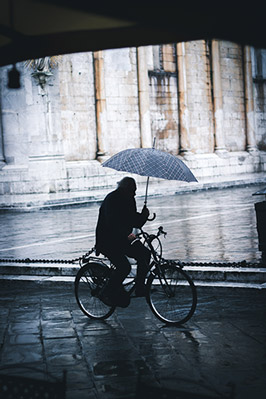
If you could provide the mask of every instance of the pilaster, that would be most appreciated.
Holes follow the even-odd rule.
[[[178,80],[178,98],[179,114],[180,136],[180,153],[185,156],[191,153],[190,141],[189,132],[189,126],[188,103],[187,83],[186,66],[186,57],[185,44],[185,42],[177,43],[177,58]]]
[[[2,124],[1,109],[1,101],[0,103],[0,170],[5,164],[4,149],[3,132]]]
[[[104,62],[103,51],[97,51],[93,53],[94,61],[95,86],[96,108],[96,124],[97,146],[97,157],[101,157],[107,155],[106,142],[105,137],[107,133],[107,120],[106,97],[105,89],[104,70]]]
[[[140,127],[140,139],[142,148],[147,148],[152,147],[151,129],[150,110],[149,87],[149,81],[148,76],[146,55],[146,51],[145,47],[138,47],[137,50],[138,79],[138,85],[139,105]]]
[[[215,152],[218,156],[226,153],[224,133],[223,118],[223,99],[221,78],[220,57],[219,44],[219,40],[212,40],[211,47],[212,61],[213,93],[214,109],[215,147]]]
[[[247,151],[252,153],[257,151],[257,147],[256,149],[255,128],[254,102],[253,89],[252,67],[251,56],[251,51],[250,46],[244,46],[243,53],[244,82],[245,94],[245,106],[246,128],[246,135]]]

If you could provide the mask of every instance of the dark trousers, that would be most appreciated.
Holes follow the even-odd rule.
[[[130,272],[131,271],[131,267],[130,263],[127,258],[127,256],[136,259],[137,263],[137,285],[140,285],[144,283],[147,272],[148,272],[151,254],[148,248],[146,248],[138,239],[132,244],[128,244],[127,248],[123,252],[119,249],[110,249],[106,250],[103,254],[108,257],[108,258],[116,268],[113,273],[110,279],[110,286],[121,285]]]

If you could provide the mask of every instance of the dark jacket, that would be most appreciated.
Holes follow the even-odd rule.
[[[121,188],[119,188],[108,194],[104,200],[100,208],[97,226],[96,229],[96,251],[105,254],[106,251],[113,250],[124,251],[129,244],[128,237],[134,227],[139,228],[143,226],[147,219],[146,215],[137,212],[135,198],[127,196]]]

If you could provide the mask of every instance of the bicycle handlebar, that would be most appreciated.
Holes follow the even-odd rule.
[[[154,236],[159,237],[161,235],[162,235],[166,236],[167,234],[168,233],[164,231],[162,226],[161,225],[158,229],[158,231],[156,235]],[[153,235],[146,232],[142,229],[140,229],[141,231],[142,232],[136,235],[138,237],[143,236],[150,237]]]
[[[168,233],[164,231],[162,226],[160,226],[156,235],[147,233],[141,227],[140,231],[142,231],[138,234],[136,234],[136,237],[139,238],[143,237],[145,240],[148,239],[152,239],[152,241],[155,237],[159,238],[160,235],[162,235],[166,236],[167,234]],[[86,254],[79,258],[79,262],[81,266],[81,264],[89,259],[91,254],[94,252],[95,252],[97,257],[100,254],[97,254],[96,248],[94,245]]]
[[[161,225],[158,229],[158,233],[157,234],[159,238],[159,235],[163,234],[165,237],[167,234],[167,232],[163,231],[163,227]]]

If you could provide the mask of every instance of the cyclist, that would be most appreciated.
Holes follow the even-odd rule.
[[[124,307],[128,306],[130,301],[129,296],[122,286],[123,281],[131,271],[131,266],[128,257],[137,259],[137,280],[135,292],[136,296],[145,296],[145,287],[144,283],[150,260],[150,252],[136,237],[132,232],[134,228],[140,228],[145,224],[149,215],[149,209],[144,205],[141,213],[137,212],[135,197],[137,187],[134,179],[130,177],[124,177],[118,184],[117,189],[108,194],[105,198],[100,208],[96,230],[96,255],[101,253],[105,256],[115,265],[115,269],[105,290],[103,301],[108,304]]]

